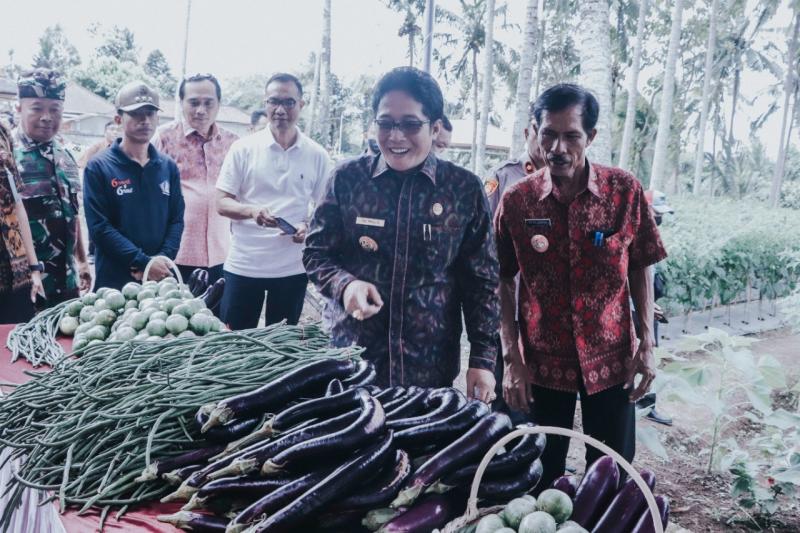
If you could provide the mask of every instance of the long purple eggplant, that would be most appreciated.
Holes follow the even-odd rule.
[[[411,459],[404,450],[397,450],[394,463],[388,467],[377,477],[356,492],[334,504],[331,510],[372,509],[385,507],[395,498],[405,482],[411,474]]]
[[[579,484],[579,480],[576,476],[570,475],[566,475],[558,478],[551,484],[551,488],[557,489],[566,494],[574,501]]]
[[[324,359],[306,365],[284,375],[253,391],[219,401],[210,414],[208,420],[200,430],[204,433],[215,426],[222,425],[235,418],[245,418],[255,414],[259,415],[282,408],[291,401],[296,400],[306,394],[322,389],[329,383],[331,379],[348,377],[354,370],[356,363],[351,359]]]
[[[528,434],[521,437],[514,446],[508,452],[494,457],[487,466],[484,475],[488,479],[492,479],[518,473],[541,456],[546,444],[546,436],[542,434]],[[478,463],[463,467],[441,481],[444,485],[453,486],[463,486],[471,483],[477,471]],[[532,426],[534,424],[525,424],[516,427]]]
[[[293,480],[270,492],[248,506],[232,519],[228,526],[228,533],[241,531],[246,527],[265,515],[274,513],[290,503],[316,485],[330,474],[333,469],[326,469],[307,474]]]
[[[437,494],[427,494],[411,507],[388,522],[377,533],[428,533],[443,526],[463,512],[466,506],[467,496],[457,491],[456,493],[443,495]]]
[[[178,486],[191,476],[191,475],[205,467],[207,464],[195,464],[182,467],[166,473],[162,474],[161,478],[169,484],[174,486]]]
[[[261,470],[262,475],[273,475],[287,471],[291,472],[309,467],[310,459],[316,459],[339,456],[349,453],[364,445],[384,432],[385,428],[385,414],[379,401],[371,397],[365,391],[361,391],[361,414],[351,425],[339,431],[300,442],[278,453],[265,462]]]
[[[190,451],[179,455],[158,459],[147,466],[135,481],[140,482],[153,480],[168,472],[187,466],[194,464],[204,463],[210,458],[221,452],[224,446],[215,445]]]
[[[434,391],[426,398],[425,407],[429,410],[424,414],[407,418],[400,418],[390,419],[387,423],[387,427],[398,431],[442,419],[456,412],[466,404],[466,399],[461,392],[455,389],[447,388],[445,389],[438,389]]]
[[[349,427],[362,417],[362,411],[354,410],[339,416],[306,427],[301,430],[285,434],[275,440],[269,441],[260,446],[251,447],[249,451],[242,454],[224,468],[219,469],[208,476],[209,479],[239,475],[246,475],[257,472],[267,461],[282,452],[304,442],[336,433]]]
[[[630,533],[654,533],[655,529],[652,517],[648,507],[641,515],[635,525],[630,531]],[[664,530],[666,530],[669,520],[670,505],[669,500],[666,496],[660,495],[655,497],[656,503],[660,513],[661,524]]]
[[[541,478],[543,469],[540,459],[535,459],[520,472],[509,474],[505,477],[498,479],[482,480],[480,485],[478,494],[479,498],[492,500],[498,502],[507,502],[512,499],[527,493],[535,488]]]
[[[355,372],[350,376],[342,380],[342,383],[345,388],[352,388],[370,385],[374,383],[377,377],[377,373],[373,364],[366,360],[361,360],[358,364]]]
[[[470,400],[461,410],[443,419],[402,430],[396,432],[396,437],[397,446],[410,452],[417,452],[433,445],[439,445],[451,442],[477,423],[481,419],[488,415],[491,410],[487,404],[478,400]]]
[[[350,389],[334,395],[316,398],[299,403],[276,414],[269,422],[272,431],[278,433],[283,432],[302,421],[313,418],[321,419],[346,412],[358,406],[366,392],[359,389]]]
[[[411,504],[423,491],[442,478],[450,474],[458,469],[479,459],[487,452],[496,441],[512,430],[512,424],[510,418],[502,413],[492,413],[479,421],[468,431],[455,441],[429,459],[409,480],[406,486],[392,503],[392,508]]]
[[[294,480],[289,478],[263,478],[249,476],[251,477],[233,477],[217,479],[204,484],[192,497],[187,504],[183,506],[182,510],[191,510],[204,507],[210,499],[220,495],[228,497],[244,497],[252,501],[288,484]]]
[[[618,492],[605,512],[593,528],[592,533],[602,533],[616,528],[620,531],[627,532],[635,525],[637,519],[647,507],[646,501],[643,493],[633,480],[629,478]],[[650,471],[644,470],[640,474],[652,492],[655,486],[655,475]]]
[[[220,277],[213,285],[209,286],[206,292],[200,297],[205,303],[207,308],[213,311],[220,303],[225,289],[225,279]]]
[[[260,416],[256,416],[239,420],[232,420],[224,425],[212,427],[203,434],[203,438],[209,441],[217,443],[226,444],[241,438],[251,433],[263,418]],[[199,429],[208,421],[209,413],[201,407],[197,412],[195,416],[195,423]]]
[[[407,399],[399,405],[386,411],[387,419],[394,419],[405,418],[416,415],[422,412],[425,408],[426,401],[431,391],[424,389],[422,389],[417,392],[407,397]]]
[[[252,527],[252,533],[274,533],[280,531],[291,531],[293,527],[342,494],[348,494],[367,479],[374,475],[374,471],[381,469],[395,454],[392,434],[390,430],[380,441],[368,447],[355,458],[338,468],[324,479],[282,509],[276,512]],[[227,533],[238,533],[237,529]]]
[[[406,388],[404,394],[399,396],[391,401],[382,401],[382,405],[387,413],[401,405],[424,390],[422,388],[415,386],[410,386]]]
[[[340,379],[332,379],[329,383],[326,389],[325,396],[332,396],[340,393],[344,391],[344,387]]]
[[[157,520],[161,522],[168,523],[176,527],[181,529],[203,533],[208,533],[225,532],[229,519],[210,515],[184,511],[180,511],[170,515],[158,515]]]
[[[387,388],[373,395],[377,399],[381,401],[385,409],[387,403],[395,400],[405,395],[406,391],[405,387],[400,386],[396,386]]]
[[[592,464],[587,470],[576,492],[571,519],[586,529],[591,531],[594,525],[600,518],[607,508],[617,491],[620,478],[619,468],[613,458],[609,456],[603,456]]]

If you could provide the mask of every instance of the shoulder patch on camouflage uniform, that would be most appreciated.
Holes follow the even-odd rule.
[[[499,181],[494,177],[488,177],[484,182],[484,189],[487,196],[492,196],[496,192],[499,187]]]

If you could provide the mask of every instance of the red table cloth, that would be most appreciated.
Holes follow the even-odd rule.
[[[94,511],[78,516],[75,511],[69,511],[62,515],[55,514],[63,526],[63,530],[56,524],[49,524],[47,520],[51,520],[53,507],[36,507],[34,495],[27,502],[32,504],[20,512],[28,517],[19,520],[16,524],[26,524],[17,526],[12,533],[41,533],[63,531],[70,533],[90,533],[98,530],[100,511]],[[172,526],[157,521],[156,515],[173,513],[180,509],[181,504],[163,504],[157,502],[138,506],[125,514],[120,521],[115,520],[113,512],[110,512],[103,531],[138,533],[165,532],[175,533],[181,531]],[[23,358],[11,364],[11,354],[6,347],[6,339],[14,325],[0,325],[0,382],[21,384],[32,378],[23,371],[46,371],[50,368],[45,365],[35,369]],[[68,350],[71,345],[71,339],[62,339],[58,341]],[[4,491],[2,477],[0,477],[0,494]],[[1,387],[4,394],[11,390],[7,387]],[[19,530],[20,526],[26,529]]]

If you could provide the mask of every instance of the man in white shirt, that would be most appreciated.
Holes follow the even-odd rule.
[[[301,82],[290,74],[280,73],[271,77],[266,84],[265,108],[269,121],[269,127],[234,142],[225,158],[217,183],[217,209],[220,214],[231,219],[232,243],[223,271],[226,285],[221,305],[222,318],[233,330],[257,327],[266,292],[267,300],[265,321],[268,325],[285,319],[290,325],[298,322],[303,305],[308,280],[302,262],[302,251],[308,222],[314,206],[324,193],[326,181],[334,165],[324,148],[300,132],[296,125],[304,105]]]

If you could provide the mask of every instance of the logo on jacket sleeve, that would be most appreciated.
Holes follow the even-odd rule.
[[[166,196],[170,196],[170,185],[169,181],[164,181],[160,183],[160,187],[162,194]]]

